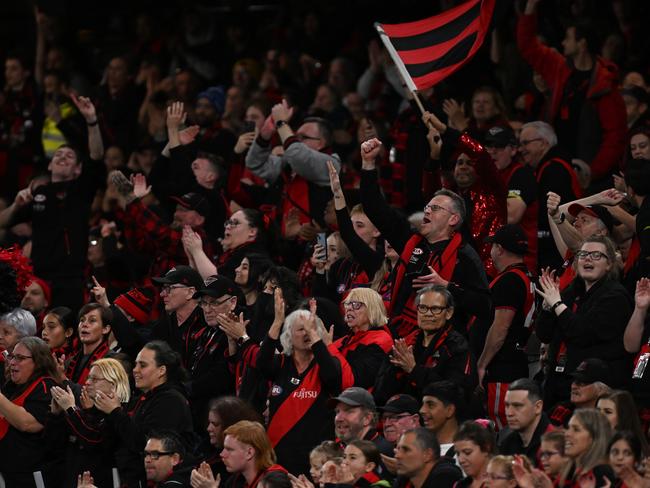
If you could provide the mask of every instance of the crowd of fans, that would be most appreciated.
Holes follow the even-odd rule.
[[[440,85],[415,94],[408,92],[391,58],[366,25],[338,39],[337,15],[328,9],[290,12],[271,4],[258,33],[246,28],[246,17],[222,17],[206,7],[139,13],[130,32],[113,17],[105,34],[79,30],[70,42],[71,25],[54,10],[34,8],[35,54],[7,49],[0,105],[0,479],[8,487],[100,487],[189,486],[196,488],[346,488],[545,488],[650,487],[650,322],[650,125],[648,72],[642,21],[648,8],[632,0],[617,0],[599,11],[588,2],[497,2],[488,40],[475,59]],[[161,28],[175,16],[174,29]]]

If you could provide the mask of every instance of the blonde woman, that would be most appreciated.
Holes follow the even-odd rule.
[[[334,348],[342,355],[349,364],[354,375],[354,385],[367,389],[373,386],[377,372],[393,347],[393,339],[386,326],[388,320],[384,303],[381,296],[375,291],[369,288],[353,288],[347,295],[342,303],[344,314],[344,320],[349,328],[349,333],[333,343]]]
[[[123,406],[130,401],[131,392],[128,375],[120,362],[111,358],[102,358],[93,363],[81,392],[80,405],[76,405],[74,394],[70,388],[65,389],[58,387],[52,387],[52,412],[60,417],[51,424],[51,433],[66,432],[66,462],[63,486],[75,486],[78,474],[87,470],[92,471],[96,486],[113,486],[113,468],[117,468],[122,482],[126,482],[128,477],[117,462],[124,457],[116,455],[122,450],[121,442],[114,435],[112,430],[107,426],[108,415],[95,408],[95,400],[99,393],[118,399]]]

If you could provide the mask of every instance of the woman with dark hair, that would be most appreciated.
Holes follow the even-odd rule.
[[[252,308],[256,302],[261,289],[260,278],[273,264],[273,263],[266,254],[252,253],[248,253],[242,260],[240,264],[235,270],[234,282],[241,287],[246,299],[246,306]]]
[[[81,346],[70,359],[65,372],[67,379],[76,384],[83,385],[88,375],[93,362],[104,357],[110,350],[108,339],[111,329],[111,323],[113,319],[112,311],[98,303],[91,302],[83,306],[78,315],[79,322],[78,335]]]
[[[110,395],[98,390],[94,401],[96,408],[108,415],[108,422],[122,444],[131,451],[139,454],[132,461],[131,465],[141,473],[141,480],[145,479],[141,454],[146,444],[147,435],[155,430],[172,430],[184,436],[190,437],[193,431],[192,418],[188,402],[182,392],[182,382],[187,379],[187,373],[181,364],[180,355],[165,342],[156,340],[147,343],[138,354],[133,371],[136,387],[140,393],[132,398],[127,408],[123,408],[118,395]]]
[[[596,403],[596,407],[609,421],[612,430],[625,431],[630,431],[634,433],[641,443],[641,447],[644,455],[650,454],[650,448],[647,441],[639,419],[638,409],[630,392],[625,390],[614,390],[607,394],[601,395]]]
[[[608,387],[618,387],[626,383],[630,373],[631,362],[623,343],[623,335],[632,311],[632,301],[626,290],[617,280],[618,268],[615,247],[608,237],[593,235],[585,240],[576,255],[577,276],[567,288],[560,292],[559,281],[549,269],[543,270],[537,292],[545,299],[536,324],[537,337],[544,343],[549,344],[545,404],[553,405],[558,402],[567,400],[573,379],[571,375],[584,360],[597,357],[607,362],[609,369]]]
[[[77,327],[77,322],[72,310],[66,307],[55,307],[47,312],[43,320],[43,328],[41,334],[42,338],[57,357],[64,355],[69,358],[74,354],[78,347],[78,338],[76,337]]]
[[[490,460],[497,452],[495,434],[491,428],[470,420],[463,423],[460,427],[454,437],[454,449],[458,459],[458,463],[467,477],[456,483],[453,488],[481,488],[486,481],[488,464]]]
[[[242,420],[248,420],[256,422],[263,423],[261,415],[248,403],[243,399],[232,396],[224,396],[216,399],[211,402],[209,407],[207,431],[209,438],[210,444],[214,451],[208,454],[206,460],[210,467],[214,476],[221,475],[221,483],[225,483],[229,475],[220,456],[224,441],[224,430]]]
[[[9,372],[9,380],[0,395],[0,458],[2,462],[0,469],[6,485],[10,487],[34,487],[46,460],[47,447],[43,440],[43,433],[48,417],[51,398],[51,388],[56,384],[57,366],[46,343],[41,338],[25,337],[18,341],[7,357]]]
[[[617,478],[615,486],[620,487],[624,484],[623,479],[628,476],[629,471],[636,472],[639,467],[644,456],[643,455],[641,440],[636,434],[631,431],[624,430],[615,432],[609,443],[607,451],[609,459],[609,464]]]
[[[201,238],[197,233],[190,230],[183,230],[183,244],[191,266],[195,268],[204,279],[217,273],[235,279],[235,269],[241,264],[243,258],[250,253],[254,253],[269,256],[269,247],[275,245],[275,241],[272,235],[273,225],[268,216],[255,209],[241,209],[233,214],[224,224],[225,229],[221,244],[223,251],[219,256],[216,263],[212,262],[203,249]]]

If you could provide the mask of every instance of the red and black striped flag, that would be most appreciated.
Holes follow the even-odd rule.
[[[414,22],[399,24],[384,24],[376,23],[375,27],[409,87],[413,91],[429,88],[453,73],[472,57],[481,45],[487,33],[494,8],[495,0],[470,0],[465,3],[438,15]]]

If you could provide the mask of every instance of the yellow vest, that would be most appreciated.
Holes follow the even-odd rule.
[[[68,142],[61,131],[57,127],[57,123],[47,116],[44,121],[42,132],[42,143],[45,154],[48,159],[52,157],[55,151],[62,145]],[[69,102],[63,102],[59,107],[62,119],[65,119],[75,114],[75,110],[74,108]]]

